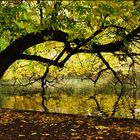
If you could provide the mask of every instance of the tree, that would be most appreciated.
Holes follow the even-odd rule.
[[[127,93],[132,91],[135,97],[139,89],[140,89],[137,75],[139,74],[140,38],[140,2],[135,0],[129,1],[118,0],[102,1],[94,0],[96,1],[74,1],[52,0],[54,1],[42,0],[33,1],[27,0],[17,0],[13,1],[1,1],[0,4],[0,34],[1,32],[0,41],[0,77],[1,79],[9,67],[18,62],[21,64],[21,60],[29,60],[31,66],[38,67],[39,64],[44,68],[40,78],[42,82],[42,104],[45,110],[47,110],[44,105],[45,99],[44,95],[45,93],[46,79],[45,79],[49,71],[49,67],[54,66],[58,68],[64,68],[68,67],[69,70],[73,66],[66,66],[73,63],[78,69],[79,63],[82,68],[82,73],[80,68],[69,75],[80,73],[79,75],[83,75],[90,79],[95,83],[100,80],[100,77],[106,72],[110,71],[113,76],[112,80],[115,87],[115,92],[118,97],[114,105],[112,117],[115,113],[119,102],[122,95],[127,92]],[[96,102],[98,110],[104,113],[101,108],[95,94],[89,98],[93,99]],[[31,69],[33,76],[39,73]],[[132,116],[134,113],[133,104],[130,108],[132,111]],[[77,55],[77,60],[72,58]],[[32,63],[35,61],[39,63]],[[113,83],[107,83],[109,85]]]
[[[105,56],[107,54],[111,56],[115,56],[119,61],[126,61],[130,67],[134,66],[139,65],[139,51],[140,27],[139,23],[140,23],[139,11],[140,7],[140,2],[114,0],[110,1],[61,1],[46,1],[42,0],[32,1],[18,1],[1,1],[1,7],[0,5],[1,13],[1,20],[0,24],[1,26],[0,33],[1,31],[0,46],[1,50],[0,55],[0,79],[4,75],[5,71],[15,62],[22,59],[27,60],[37,61],[43,63],[56,66],[61,68],[65,66],[66,63],[73,55],[82,53],[83,54],[92,54],[100,59],[104,65],[102,70],[101,68],[97,76],[94,80],[96,82],[100,76],[104,71],[111,70],[113,74],[117,79],[121,83],[116,71],[106,59]],[[48,42],[52,42],[51,41],[60,42],[62,43],[61,47],[61,51],[57,55],[50,59],[37,54],[39,53],[36,51],[33,55],[27,50],[31,48],[35,48],[37,44]],[[46,49],[50,48],[45,46]]]

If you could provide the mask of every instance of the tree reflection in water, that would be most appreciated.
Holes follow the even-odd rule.
[[[120,117],[135,118],[139,118],[140,99],[135,92],[132,97],[130,94],[126,94],[121,97],[115,107],[114,109],[114,106],[118,99],[118,94],[114,94],[116,89],[114,89],[114,93],[113,94],[113,90],[111,94],[107,94],[104,89],[93,88],[89,80],[80,81],[79,79],[75,80],[71,80],[69,81],[69,85],[62,86],[55,87],[57,88],[48,87],[47,92],[45,96],[47,99],[46,103],[45,101],[45,106],[47,107],[49,112],[53,112],[71,114],[78,114],[94,116],[98,116],[109,117],[113,116]],[[42,111],[42,98],[41,93],[38,92],[38,93],[30,95],[30,93],[21,96],[19,95],[10,95],[6,94],[6,95],[2,94],[1,103],[1,107],[6,108],[10,108],[28,110],[37,110]],[[73,87],[78,83],[80,83],[81,87]],[[114,114],[112,116],[112,114],[114,110]],[[70,93],[71,90],[71,95]]]

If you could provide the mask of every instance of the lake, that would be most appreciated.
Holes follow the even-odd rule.
[[[104,83],[100,84],[96,87],[94,86],[93,82],[87,79],[82,80],[80,79],[66,79],[60,81],[62,82],[49,85],[46,89],[45,100],[45,105],[47,108],[49,112],[61,113],[72,114],[91,115],[92,116],[103,116],[110,117],[115,108],[115,113],[114,115],[115,117],[136,118],[140,118],[140,113],[139,111],[136,115],[135,110],[139,110],[140,106],[140,97],[136,95],[135,94],[135,98],[132,93],[130,94],[124,94],[119,101],[117,106],[115,107],[114,106],[117,100],[119,95],[115,93],[115,88],[111,87],[109,87],[108,83]],[[2,86],[1,85],[0,92],[0,107],[3,108],[8,108],[26,110],[32,110],[43,111],[41,92],[42,93],[41,88],[39,88],[39,83],[38,83],[33,86],[24,87]]]

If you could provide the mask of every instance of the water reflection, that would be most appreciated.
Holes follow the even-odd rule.
[[[46,96],[46,100],[45,104],[50,112],[64,113],[69,114],[80,114],[84,115],[101,116],[111,116],[113,110],[114,104],[117,99],[118,96],[115,94],[103,94],[103,92],[99,92],[98,90],[97,94],[95,90],[93,87],[92,83],[89,83],[89,81],[80,81],[77,80],[70,82],[69,85],[64,84],[60,86],[59,84],[56,88],[50,86],[47,90]],[[37,110],[42,111],[42,107],[41,103],[42,99],[41,97],[41,93],[38,92],[38,93],[30,95],[30,93],[24,96],[16,95],[0,94],[1,95],[0,100],[0,107],[5,108],[10,108],[28,110]],[[115,115],[117,117],[121,117],[134,118],[134,113],[137,108],[140,108],[140,99],[138,98],[137,100],[132,97],[128,95],[124,95],[121,99],[118,105]],[[135,118],[140,118],[139,111]]]
[[[40,103],[41,99],[40,95],[38,94],[36,94],[32,96],[22,96],[16,95],[12,96],[8,95],[3,96],[2,108],[11,108],[15,109],[30,110],[41,110],[41,108],[42,108]]]

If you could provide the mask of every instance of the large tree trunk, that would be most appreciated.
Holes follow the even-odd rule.
[[[6,61],[1,63],[1,61],[0,62],[1,64],[0,69],[0,80],[2,78],[5,72],[13,62],[13,61],[6,60]]]
[[[12,62],[13,64],[16,60],[16,59],[12,57],[10,58],[7,53],[7,56],[0,55],[0,80],[2,78],[5,72],[9,67],[11,64],[12,66]]]

